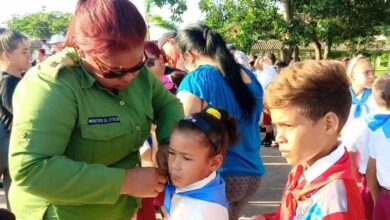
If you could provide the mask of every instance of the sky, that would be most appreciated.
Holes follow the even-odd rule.
[[[72,13],[78,0],[5,0],[8,2],[6,4],[2,4],[0,8],[0,26],[4,26],[4,22],[12,17],[12,15],[22,15],[28,13],[32,13],[40,11],[42,7],[46,7],[46,11],[53,11],[68,12]],[[199,20],[202,20],[202,15],[198,7],[198,0],[187,0],[187,5],[188,9],[186,13],[182,15],[183,22],[178,26],[183,26],[190,23],[193,23]],[[155,8],[152,9],[152,15],[158,14],[167,19],[169,18],[170,12],[168,7],[161,8],[163,9]],[[151,39],[154,40],[160,38],[158,37],[166,31],[164,30],[152,25],[150,32],[151,32]],[[144,0],[132,0],[132,1],[143,15],[144,13]]]

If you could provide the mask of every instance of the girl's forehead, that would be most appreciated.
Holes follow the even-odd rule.
[[[30,41],[28,39],[24,39],[20,41],[17,43],[17,46],[14,51],[17,50],[31,49],[30,48]]]
[[[183,148],[192,149],[196,147],[200,147],[200,146],[204,145],[205,141],[207,137],[202,133],[198,131],[187,130],[179,130],[175,129],[172,134],[170,140],[170,146],[173,148]]]
[[[373,66],[369,60],[364,59],[360,59],[356,64],[355,68],[358,69],[373,69]]]

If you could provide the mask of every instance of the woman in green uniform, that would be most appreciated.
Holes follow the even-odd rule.
[[[14,181],[10,190],[11,209],[19,220],[28,219],[44,219],[129,220],[139,206],[139,197],[152,197],[161,192],[166,181],[166,174],[159,168],[140,168],[138,149],[144,142],[150,131],[151,122],[156,123],[158,140],[161,145],[169,137],[173,124],[183,116],[182,106],[179,102],[144,65],[146,60],[143,47],[146,34],[146,25],[141,15],[133,4],[127,0],[80,0],[70,23],[67,35],[66,49],[54,55],[30,70],[19,84],[14,94],[14,120],[11,138],[9,163],[11,176]]]

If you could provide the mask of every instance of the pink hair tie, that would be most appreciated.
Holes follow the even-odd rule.
[[[172,80],[170,75],[162,75],[164,76],[159,76],[160,81],[164,84],[165,87],[169,90],[173,89],[175,86]]]

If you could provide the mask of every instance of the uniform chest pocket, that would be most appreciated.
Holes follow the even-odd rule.
[[[125,134],[130,132],[131,130],[130,128],[118,123],[112,123],[110,124],[105,124],[87,125],[81,126],[81,134],[83,138],[87,139],[103,141],[107,141],[119,138],[121,136],[125,135]]]
[[[110,165],[115,163],[119,161],[134,151],[133,148],[134,148],[132,139],[133,133],[130,128],[118,123],[113,123],[111,124],[107,124],[85,125],[80,127],[81,137],[77,142],[73,149],[72,155],[78,159],[83,160],[90,163],[101,163],[106,165]]]
[[[133,129],[134,135],[134,143],[137,147],[141,147],[142,146],[144,142],[150,134],[151,130],[151,125],[153,122],[153,109],[151,108],[145,108],[147,109],[143,112],[139,118],[139,123],[135,124],[134,125],[134,131]]]

